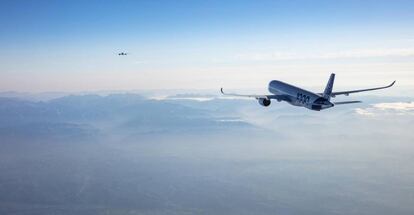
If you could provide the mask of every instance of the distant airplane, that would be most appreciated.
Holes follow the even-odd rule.
[[[338,95],[345,95],[347,96],[352,93],[356,93],[361,92],[381,89],[388,88],[394,85],[395,81],[393,81],[390,85],[382,87],[373,88],[356,90],[336,92],[332,92],[335,76],[333,72],[329,79],[326,87],[323,93],[314,93],[289,84],[277,80],[273,80],[269,83],[268,88],[269,92],[273,94],[269,95],[245,95],[230,93],[225,93],[221,87],[221,92],[223,95],[256,98],[260,105],[267,107],[271,104],[271,99],[274,99],[278,101],[284,101],[290,104],[295,106],[299,106],[307,108],[311,110],[318,111],[329,108],[333,107],[334,105],[338,105],[355,103],[359,103],[362,101],[353,101],[331,102],[330,99]]]
[[[117,54],[120,56],[125,56],[129,54],[130,53],[121,52]]]

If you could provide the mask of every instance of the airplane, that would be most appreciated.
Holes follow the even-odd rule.
[[[362,101],[353,101],[331,102],[330,99],[335,97],[338,95],[342,95],[349,96],[349,94],[361,92],[368,91],[383,89],[393,86],[396,81],[394,81],[390,84],[386,86],[373,88],[346,91],[332,92],[335,76],[333,72],[330,77],[323,93],[315,93],[283,82],[278,80],[273,80],[269,83],[268,88],[270,95],[246,95],[231,93],[225,93],[222,87],[220,91],[223,95],[230,96],[253,98],[258,100],[259,104],[266,107],[270,105],[272,99],[276,100],[279,102],[284,101],[292,105],[297,106],[304,107],[311,110],[318,111],[333,107],[336,105],[350,104],[355,103],[359,103]]]
[[[118,53],[119,56],[124,56],[128,55],[128,53],[122,52]]]

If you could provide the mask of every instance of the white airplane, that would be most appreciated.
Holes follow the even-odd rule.
[[[307,108],[311,110],[318,111],[329,108],[333,107],[334,105],[338,105],[355,103],[359,103],[362,101],[353,101],[331,102],[330,99],[338,95],[345,95],[347,96],[352,93],[356,93],[360,92],[376,90],[388,88],[394,85],[395,81],[394,81],[388,86],[365,89],[346,91],[332,92],[335,76],[333,72],[329,79],[326,87],[323,93],[314,93],[289,84],[277,80],[273,80],[268,84],[268,89],[271,95],[246,95],[230,93],[225,93],[221,87],[221,92],[223,95],[232,96],[243,97],[256,98],[260,105],[267,107],[271,104],[271,99],[274,99],[278,101],[284,101],[290,104],[295,106],[299,106]]]
[[[121,52],[117,54],[120,56],[126,56],[130,54],[125,52]]]

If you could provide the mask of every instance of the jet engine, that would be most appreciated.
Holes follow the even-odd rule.
[[[266,107],[270,105],[271,104],[271,100],[269,99],[263,98],[259,98],[258,100],[259,104]]]

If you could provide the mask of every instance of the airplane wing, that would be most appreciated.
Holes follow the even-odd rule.
[[[248,95],[244,94],[226,93],[224,91],[222,87],[220,90],[222,94],[227,96],[244,97],[248,98],[263,99],[270,99],[285,100],[286,98],[285,96],[281,95],[273,95],[275,94],[269,95],[258,95],[252,94]]]
[[[356,93],[360,92],[376,90],[388,88],[392,86],[393,86],[396,81],[393,81],[391,84],[386,86],[373,88],[365,89],[354,90],[348,91],[333,92],[331,93],[331,97],[335,97],[337,95],[345,95],[347,96],[352,93]]]

